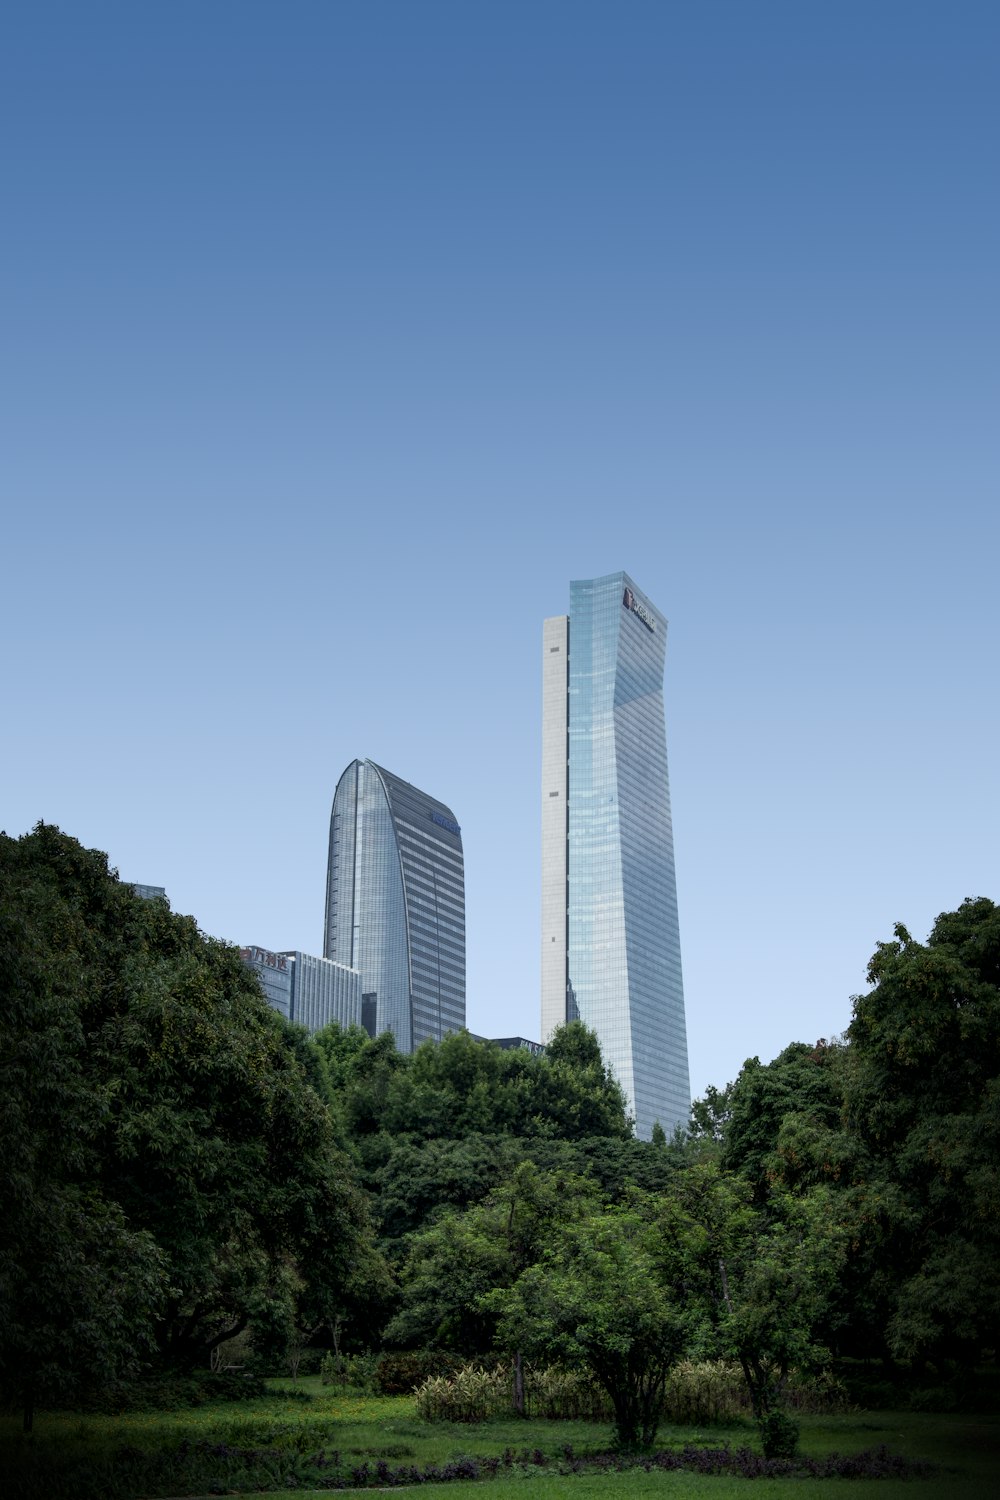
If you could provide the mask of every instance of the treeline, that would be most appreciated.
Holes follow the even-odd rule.
[[[397,1053],[391,1033],[371,1040],[362,1029],[331,1026],[311,1039],[325,1068],[324,1096],[344,1147],[355,1161],[361,1182],[372,1199],[382,1248],[392,1268],[400,1269],[410,1234],[446,1211],[477,1203],[511,1178],[519,1164],[530,1161],[540,1172],[586,1177],[609,1192],[618,1192],[625,1183],[659,1188],[669,1179],[670,1165],[661,1152],[635,1139],[622,1091],[604,1064],[595,1035],[578,1022],[559,1029],[543,1055],[480,1043],[464,1031],[418,1049],[412,1057]]]
[[[621,1443],[651,1442],[665,1378],[682,1356],[737,1361],[771,1452],[795,1444],[781,1396],[790,1372],[821,1369],[834,1354],[960,1371],[996,1346],[1000,1313],[995,1277],[1000,1219],[1000,909],[981,899],[940,917],[926,945],[903,931],[877,951],[845,1041],[790,1046],[770,1065],[750,1060],[733,1083],[695,1102],[688,1131],[640,1143],[593,1035],[577,1022],[559,1031],[544,1056],[483,1045],[462,1033],[403,1058],[388,1037],[332,1027],[311,1040],[271,1011],[235,948],[206,938],[163,902],[141,901],[107,869],[107,860],[48,825],[17,841],[0,835],[0,968],[4,988],[0,1048],[0,1392],[30,1414],[36,1401],[68,1403],[146,1372],[196,1369],[237,1334],[266,1356],[307,1343],[340,1349],[442,1349],[457,1357],[558,1360],[589,1370],[613,1403]]]

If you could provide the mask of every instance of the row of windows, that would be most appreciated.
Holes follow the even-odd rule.
[[[431,941],[416,939],[411,948],[411,961],[414,965],[421,961],[425,966],[429,964],[455,976],[456,980],[464,983],[466,969],[464,953],[449,952]]]
[[[465,980],[465,967],[463,963],[450,962],[447,958],[431,949],[421,949],[414,947],[411,957],[414,974],[419,970],[423,973],[438,975],[457,986],[464,988]]]
[[[414,878],[422,879],[426,884],[436,885],[440,888],[449,892],[453,900],[460,904],[464,902],[464,881],[461,872],[454,874],[438,865],[431,859],[423,857],[411,850],[403,850],[403,863],[408,882]]]
[[[435,913],[431,910],[410,906],[410,932],[424,932],[449,942],[464,950],[465,930],[464,922],[450,920],[448,914],[443,912]]]
[[[423,964],[415,962],[413,977],[413,990],[415,994],[444,995],[451,997],[456,1003],[465,1004],[465,984],[464,975],[452,975],[440,970],[433,964]]]
[[[423,905],[431,909],[440,906],[451,912],[461,915],[464,910],[464,902],[461,892],[456,893],[448,887],[440,884],[436,886],[421,879],[415,878],[411,870],[407,875],[407,890],[412,900],[416,896]]]
[[[399,847],[404,859],[437,871],[444,877],[449,878],[459,885],[464,883],[464,863],[460,855],[454,859],[446,858],[441,851],[427,848],[426,844],[421,840],[401,834],[399,838]]]
[[[427,827],[411,823],[397,817],[396,825],[400,841],[423,847],[433,846],[444,862],[461,867],[463,860],[462,847],[448,842],[431,829],[436,825],[428,823]]]
[[[454,881],[430,864],[415,861],[408,856],[403,859],[407,889],[419,889],[429,895],[430,899],[444,900],[449,904],[458,908],[464,907],[464,884],[460,881]]]
[[[449,886],[461,895],[464,891],[464,874],[462,866],[454,867],[439,860],[434,853],[430,853],[416,845],[401,842],[400,846],[403,863],[407,870],[423,874],[425,879],[434,879]]]
[[[414,955],[413,965],[413,986],[415,990],[426,990],[435,991],[439,989],[463,998],[465,991],[465,978],[464,971],[449,971],[446,966],[438,965],[432,957]]]

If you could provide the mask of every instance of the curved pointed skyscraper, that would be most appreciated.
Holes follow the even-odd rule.
[[[662,689],[667,621],[624,572],[571,584],[570,614],[545,621],[543,645],[542,926],[542,1040],[547,1040],[556,1025],[578,1016],[597,1033],[604,1057],[628,1096],[640,1138],[648,1138],[657,1120],[668,1134],[689,1119],[690,1095]]]
[[[399,1050],[408,1054],[425,1040],[436,1040],[465,1026],[465,941],[463,852],[460,827],[449,808],[368,760],[356,760],[343,772],[336,789],[331,816],[324,951],[325,956],[362,972],[362,1022],[372,1036],[392,1030]]]

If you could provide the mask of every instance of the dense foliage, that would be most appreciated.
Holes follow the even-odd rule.
[[[782,1190],[801,1196],[826,1183],[832,1194],[830,1210],[844,1227],[850,1256],[827,1306],[825,1337],[840,1352],[921,1366],[934,1361],[940,1373],[969,1367],[1000,1340],[1000,1294],[994,1270],[1000,1259],[1000,907],[978,898],[938,918],[926,945],[915,941],[898,925],[894,941],[880,945],[868,968],[869,991],[854,998],[854,1017],[843,1043],[789,1046],[770,1066],[751,1058],[731,1089],[722,1156],[724,1166],[750,1183],[759,1202]]]
[[[384,1274],[370,1233],[367,1207],[317,1089],[319,1070],[309,1045],[268,1007],[235,949],[202,937],[191,919],[174,916],[163,901],[145,902],[108,872],[106,860],[49,826],[16,841],[0,836],[0,963],[5,977],[0,1070],[3,1157],[0,1184],[0,1384],[30,1412],[35,1398],[69,1398],[82,1383],[129,1375],[149,1352],[182,1367],[206,1362],[219,1341],[254,1323],[263,1337],[286,1337],[298,1322],[328,1321]]]
[[[395,1350],[403,1385],[471,1359],[511,1358],[514,1409],[522,1403],[522,1360],[557,1361],[603,1389],[622,1448],[651,1446],[670,1372],[683,1357],[740,1369],[767,1455],[788,1456],[797,1438],[785,1397],[790,1385],[842,1355],[873,1356],[948,1380],[1000,1339],[1000,923],[1000,909],[980,899],[940,917],[926,945],[901,929],[876,951],[846,1039],[788,1046],[770,1065],[750,1058],[735,1081],[695,1102],[687,1135],[636,1141],[622,1093],[583,1024],[561,1028],[543,1055],[480,1043],[464,1032],[402,1057],[390,1037],[332,1026],[311,1039],[269,1009],[234,947],[208,939],[163,901],[142,901],[108,869],[105,857],[42,824],[20,841],[0,836],[0,1392],[30,1415],[37,1400],[70,1402],[151,1368],[175,1378],[210,1361],[234,1334],[250,1340],[256,1369],[288,1353],[292,1375],[310,1339],[337,1364],[366,1350]]]

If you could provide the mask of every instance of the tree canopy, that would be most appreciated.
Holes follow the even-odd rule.
[[[846,1120],[863,1151],[858,1170],[863,1199],[880,1232],[871,1247],[884,1291],[887,1347],[900,1359],[948,1358],[971,1363],[984,1345],[996,1346],[1000,1333],[1000,1293],[995,1272],[1000,1259],[1000,907],[980,897],[938,918],[926,944],[917,943],[900,924],[892,942],[880,944],[869,966],[870,991],[855,999],[845,1100]]]
[[[688,1135],[639,1142],[594,1034],[578,1021],[558,1030],[544,1054],[503,1050],[461,1032],[402,1056],[390,1036],[331,1026],[312,1039],[271,1010],[235,948],[208,938],[164,901],[142,901],[109,870],[105,857],[43,823],[21,840],[0,837],[0,1394],[21,1401],[28,1425],[34,1405],[127,1378],[151,1360],[168,1369],[202,1364],[225,1337],[246,1329],[263,1350],[345,1323],[353,1347],[426,1345],[476,1357],[494,1348],[585,1365],[610,1395],[622,1444],[650,1442],[666,1371],[680,1354],[729,1358],[740,1364],[767,1447],[795,1441],[781,1399],[790,1370],[818,1367],[833,1352],[967,1367],[1000,1336],[1000,908],[981,898],[940,916],[925,944],[901,928],[875,951],[845,1039],[788,1045],[771,1064],[750,1058],[734,1082],[694,1103]]]
[[[108,870],[106,858],[44,824],[19,841],[0,836],[5,987],[0,1075],[5,1163],[0,1268],[7,1310],[1,1367],[8,1390],[28,1364],[40,1373],[61,1363],[98,1373],[82,1353],[87,1337],[102,1348],[104,1376],[125,1367],[151,1338],[162,1356],[186,1365],[205,1360],[216,1342],[253,1322],[318,1321],[384,1278],[363,1199],[318,1092],[320,1071],[305,1038],[268,1007],[236,949],[202,936],[191,919],[172,914],[165,901],[143,901]],[[67,1338],[81,1344],[81,1358],[64,1359]],[[130,1357],[114,1354],[113,1323]],[[28,1329],[39,1348],[26,1365]],[[88,1274],[71,1272],[82,1254]]]

